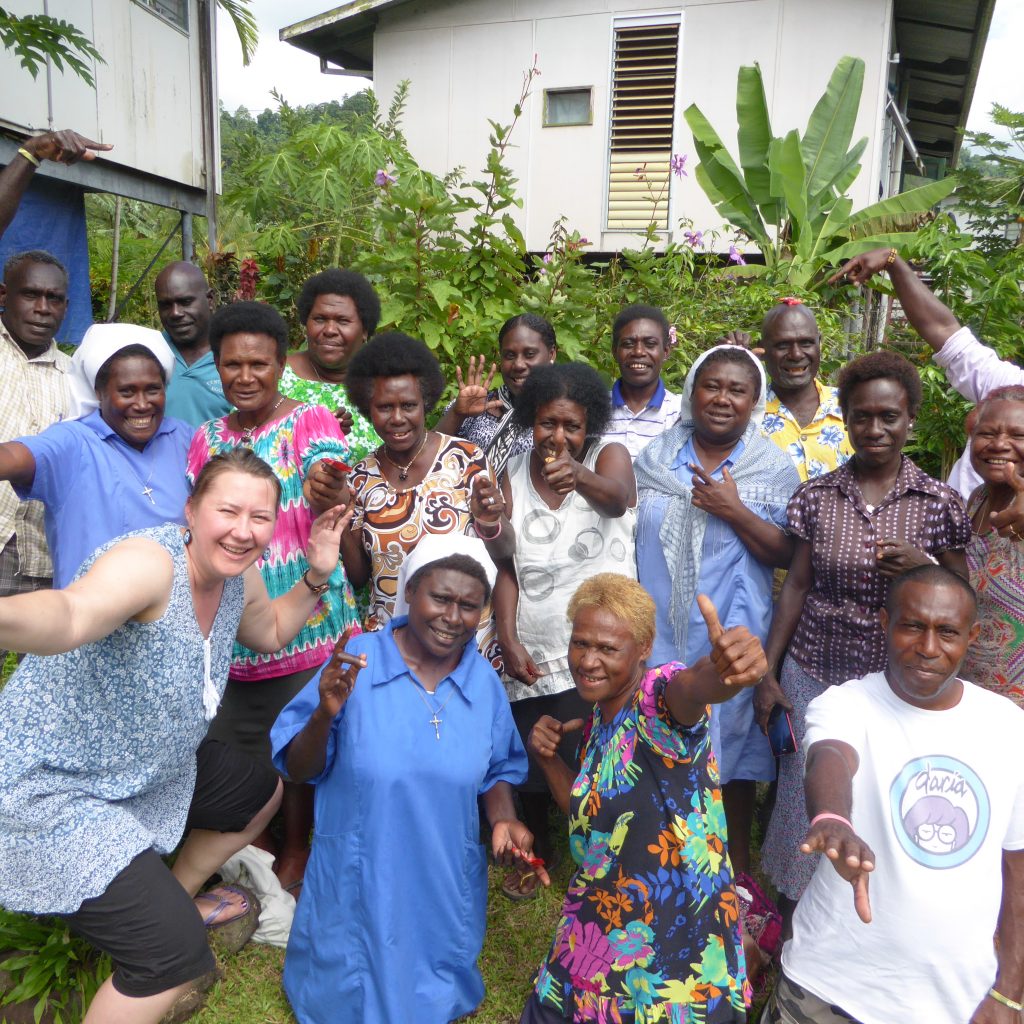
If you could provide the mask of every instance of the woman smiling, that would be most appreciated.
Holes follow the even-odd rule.
[[[495,593],[495,609],[506,674],[506,687],[519,733],[525,736],[542,715],[571,719],[589,713],[589,706],[579,697],[566,658],[570,627],[562,612],[580,583],[604,570],[635,578],[634,533],[636,510],[636,489],[628,451],[623,445],[600,439],[612,411],[607,387],[595,371],[581,362],[537,367],[526,381],[516,406],[515,422],[532,428],[533,450],[513,457],[500,481],[506,511],[516,531],[514,566],[501,566]],[[554,851],[547,824],[550,800],[544,775],[534,761],[528,779],[519,790],[525,821],[536,837],[538,854],[550,862]],[[537,893],[535,875],[515,873],[504,882],[503,893],[511,899],[525,899]],[[569,740],[561,754],[570,759],[573,751]]]
[[[42,433],[0,445],[0,479],[10,481],[20,499],[43,501],[47,539],[54,565],[54,586],[66,587],[84,560],[103,544],[127,532],[172,521],[182,522],[189,486],[185,476],[185,458],[193,429],[181,421],[165,417],[166,384],[174,366],[173,354],[161,335],[152,329],[125,324],[101,324],[88,329],[72,361],[72,419],[54,424]]]
[[[369,630],[380,629],[394,615],[398,576],[403,561],[423,536],[454,533],[476,535],[486,542],[493,557],[501,557],[511,541],[511,530],[485,457],[476,445],[426,428],[426,419],[446,386],[439,363],[424,343],[396,331],[377,335],[361,349],[348,369],[347,386],[352,403],[371,420],[383,442],[375,452],[357,464],[351,478],[351,492],[345,491],[340,499],[356,508],[351,531],[344,537],[342,551],[346,572],[355,586],[370,582]],[[499,658],[489,609],[482,618],[479,638],[481,652],[494,663]]]
[[[780,596],[766,647],[769,670],[755,691],[756,714],[763,729],[776,704],[788,708],[797,744],[803,744],[807,704],[828,688],[885,668],[887,642],[879,617],[891,579],[912,567],[938,561],[966,578],[965,548],[971,533],[961,498],[946,485],[927,476],[902,453],[923,395],[918,370],[907,360],[890,352],[874,352],[851,361],[839,374],[839,398],[854,455],[843,467],[800,485],[788,508],[789,529],[796,543],[792,563]],[[789,914],[809,882],[819,858],[802,855],[798,847],[809,829],[804,800],[804,753],[799,749],[780,758],[778,794],[762,851],[762,865],[781,895],[780,907]]]
[[[792,544],[785,530],[787,504],[800,479],[789,457],[760,434],[767,385],[762,365],[748,350],[718,345],[696,360],[684,384],[680,423],[645,447],[635,463],[640,502],[637,537],[638,577],[657,603],[654,661],[693,664],[708,651],[708,639],[695,594],[704,592],[713,600],[726,627],[743,625],[763,641],[772,619],[772,568],[788,565]],[[746,690],[716,709],[711,721],[712,742],[719,761],[733,865],[738,872],[750,871],[749,842],[756,781],[774,778],[775,769],[770,749],[754,720],[751,691]]]
[[[271,596],[276,597],[304,579],[308,582],[306,550],[315,515],[339,503],[344,473],[324,465],[324,460],[347,460],[348,449],[336,417],[323,406],[299,404],[280,393],[278,386],[287,356],[287,327],[278,313],[265,304],[245,301],[220,308],[211,320],[210,341],[227,399],[236,407],[230,415],[204,423],[196,433],[189,452],[188,471],[193,478],[216,453],[240,447],[250,448],[270,465],[280,482],[280,505],[272,536],[256,563]],[[345,627],[357,619],[352,591],[339,564],[326,582],[316,588],[317,603],[303,629],[287,646],[271,654],[236,645],[229,683],[210,735],[235,745],[270,766],[269,730],[282,707],[298,692],[326,660]],[[281,884],[298,894],[306,859],[312,811],[311,794],[299,787],[286,787],[283,806],[285,827],[276,868]],[[261,841],[270,849],[276,848],[267,835]]]
[[[479,799],[491,826],[490,852],[502,864],[530,854],[533,838],[514,813],[511,786],[525,775],[526,757],[498,678],[476,649],[476,631],[491,590],[480,541],[452,533],[420,546],[408,557],[407,614],[394,617],[380,630],[352,640],[281,714],[273,735],[277,763],[292,779],[309,781],[316,789],[316,830],[307,879],[309,897],[299,903],[286,957],[283,985],[301,1024],[410,1022],[445,1024],[473,1011],[485,995],[477,963],[486,924],[487,870],[485,852],[479,841]],[[438,559],[437,548],[446,546],[455,552]]]
[[[723,630],[713,603],[701,594],[697,599],[710,654],[691,665],[650,662],[655,633],[655,603],[636,581],[602,572],[581,585],[567,605],[571,631],[567,662],[581,699],[595,706],[586,721],[541,717],[530,734],[529,749],[542,766],[558,806],[568,815],[570,849],[576,865],[552,945],[521,1017],[521,1024],[563,1024],[570,1021],[702,1021],[729,1024],[744,1022],[750,994],[740,942],[738,904],[726,849],[721,793],[709,735],[709,705],[731,700],[738,689],[754,684],[765,667],[761,643],[742,625]],[[584,727],[578,759],[568,764],[558,753],[565,736]]]
[[[969,416],[971,465],[984,482],[969,498],[967,509],[972,525],[972,536],[966,551],[971,583],[978,596],[980,633],[968,649],[962,676],[1006,696],[1020,706],[1024,706],[1024,553],[1019,536],[1001,537],[991,522],[992,515],[1004,510],[1024,487],[1024,386],[1010,386],[993,390]]]

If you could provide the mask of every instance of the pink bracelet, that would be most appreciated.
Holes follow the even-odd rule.
[[[810,828],[822,820],[836,820],[846,825],[851,831],[855,831],[850,821],[846,818],[838,814],[830,812],[822,812],[814,817],[810,823]]]
[[[490,534],[483,533],[480,528],[482,524],[474,520],[474,524],[476,528],[478,536],[485,541],[493,540],[500,536],[502,532],[502,523],[500,517],[497,523],[497,528],[494,533]],[[489,526],[494,524],[485,524]]]

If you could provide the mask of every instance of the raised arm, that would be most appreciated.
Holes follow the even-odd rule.
[[[62,130],[28,138],[20,148],[28,152],[29,158],[19,152],[0,173],[0,237],[7,230],[14,216],[40,162],[45,159],[72,165],[80,159],[93,160],[98,152],[112,149],[112,145],[93,142],[71,130]]]
[[[725,630],[720,623],[715,605],[704,595],[697,595],[697,602],[706,625],[711,646],[711,653],[685,669],[674,674],[667,684],[664,698],[674,719],[682,725],[693,725],[703,717],[708,704],[724,703],[741,689],[755,684],[763,675],[766,666],[764,652],[760,640],[745,627],[739,626]]]
[[[41,590],[0,599],[0,646],[22,653],[50,655],[66,652],[105,637],[129,620],[151,621],[163,614],[170,597],[173,580],[173,564],[169,554],[158,544],[145,538],[132,538],[121,542],[97,560],[86,574],[62,590]]]
[[[866,283],[873,276],[882,271],[888,272],[891,282],[906,316],[916,331],[935,351],[939,351],[949,337],[962,326],[953,314],[920,279],[914,271],[898,254],[895,249],[874,249],[848,262],[828,282],[834,284],[846,280],[858,285]]]
[[[239,643],[261,653],[274,653],[291,641],[304,626],[320,598],[315,589],[327,582],[338,561],[341,538],[347,530],[353,513],[342,505],[323,513],[314,521],[307,546],[308,571],[289,591],[271,601],[258,569],[254,565],[245,571],[245,604],[237,635]]]

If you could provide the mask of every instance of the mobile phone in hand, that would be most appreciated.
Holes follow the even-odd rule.
[[[790,714],[781,704],[776,704],[768,720],[767,737],[774,756],[796,752],[799,747],[793,731]]]
[[[352,473],[351,467],[341,460],[330,458],[325,458],[319,461],[339,473],[344,474]]]

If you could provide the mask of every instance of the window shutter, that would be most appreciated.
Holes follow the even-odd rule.
[[[675,22],[630,24],[615,27],[613,67],[607,224],[609,229],[645,230],[653,223],[658,230],[668,228],[668,203],[675,106],[676,80],[680,25]]]

